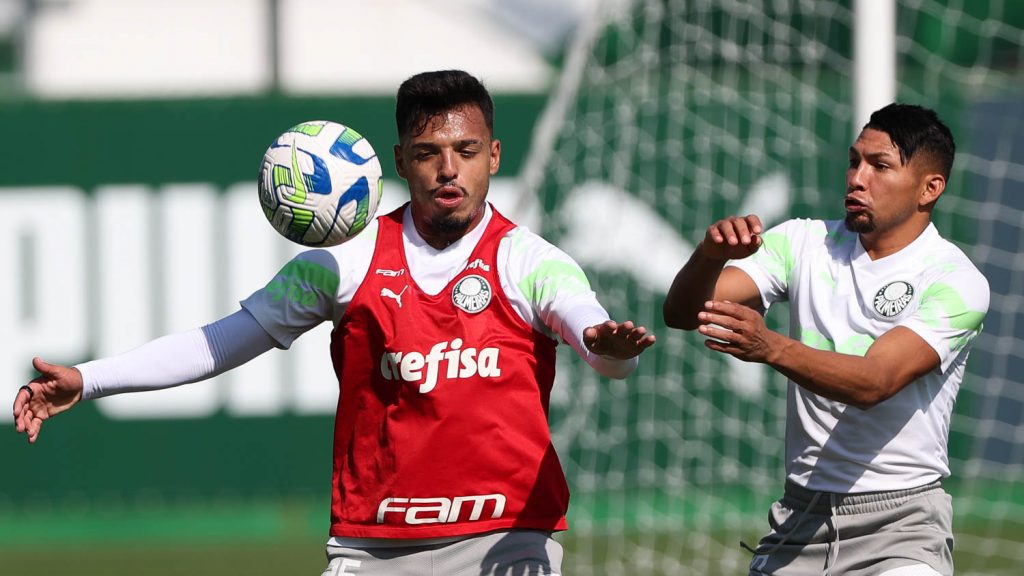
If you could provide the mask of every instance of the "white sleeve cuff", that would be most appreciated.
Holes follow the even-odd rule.
[[[600,324],[609,320],[607,312],[598,305],[590,307],[579,306],[571,308],[563,322],[565,328],[563,338],[590,366],[602,376],[615,379],[625,379],[638,367],[639,357],[634,357],[626,360],[595,354],[586,349],[583,343],[583,333],[586,328]]]

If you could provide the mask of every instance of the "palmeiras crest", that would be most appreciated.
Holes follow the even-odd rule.
[[[459,308],[469,313],[477,313],[483,310],[490,302],[492,295],[492,290],[487,281],[482,277],[478,275],[470,275],[461,279],[454,287],[452,293],[452,302]]]
[[[915,291],[912,285],[904,281],[893,281],[880,288],[874,297],[873,304],[874,310],[881,316],[885,318],[892,318],[897,316],[905,310],[913,298]]]

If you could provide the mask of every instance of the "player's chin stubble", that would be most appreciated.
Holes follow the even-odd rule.
[[[858,214],[847,214],[844,220],[844,224],[847,230],[853,232],[861,234],[866,233],[870,233],[874,231],[876,227],[874,219],[872,215],[863,212]]]
[[[471,221],[471,217],[460,217],[453,214],[435,216],[431,222],[434,229],[438,232],[445,235],[464,233],[468,228]]]

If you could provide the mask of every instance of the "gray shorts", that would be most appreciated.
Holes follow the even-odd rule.
[[[837,494],[811,491],[787,481],[784,497],[773,504],[769,514],[771,532],[759,542],[750,565],[749,576],[808,576],[836,575],[851,576],[879,576],[895,570],[894,574],[933,574],[948,576],[953,574],[952,551],[953,546],[951,497],[943,490],[939,482],[907,490],[854,494]]]
[[[530,576],[560,576],[563,548],[548,532],[532,530],[508,530],[489,533],[443,544],[395,547],[353,547],[327,546],[328,567],[321,576],[496,576],[503,575]]]

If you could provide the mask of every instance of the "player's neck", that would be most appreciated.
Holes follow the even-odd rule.
[[[865,251],[872,260],[877,260],[894,254],[905,248],[915,241],[927,228],[930,222],[929,218],[913,218],[896,227],[884,231],[878,230],[866,233],[860,233],[859,237],[861,244]]]

